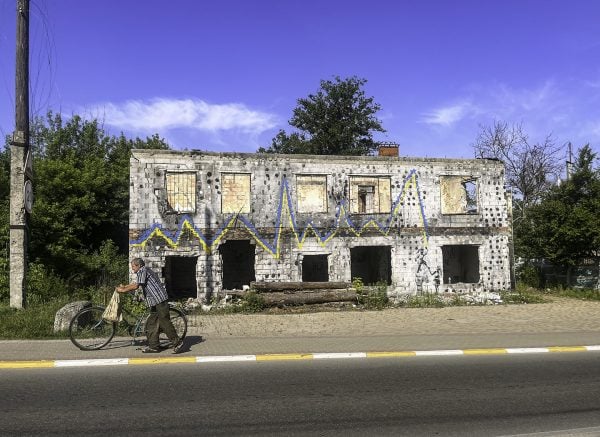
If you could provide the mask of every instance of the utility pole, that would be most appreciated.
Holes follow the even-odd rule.
[[[14,308],[23,308],[25,301],[26,279],[27,265],[28,215],[31,211],[32,201],[32,158],[30,150],[29,137],[29,0],[17,0],[16,66],[15,121],[15,130],[10,147],[10,163],[11,167],[10,176],[10,306]]]
[[[566,179],[569,180],[571,176],[572,170],[572,145],[569,141],[568,146],[568,159],[566,162]]]

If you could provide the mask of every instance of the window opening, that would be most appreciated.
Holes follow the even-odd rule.
[[[167,200],[169,208],[179,213],[194,213],[196,210],[196,174],[183,172],[179,173],[166,173],[166,180]]]
[[[251,181],[250,174],[246,174],[222,173],[221,176],[221,209],[222,213],[249,213],[251,209]]]
[[[479,262],[479,246],[473,245],[450,245],[446,246],[442,246],[443,266],[443,284],[462,283],[478,283],[480,279]]]
[[[327,212],[327,180],[325,175],[298,175],[296,178],[297,204],[297,212],[301,213],[318,212]]]
[[[458,176],[441,176],[440,181],[442,214],[476,214],[478,211],[477,179],[472,177]]]

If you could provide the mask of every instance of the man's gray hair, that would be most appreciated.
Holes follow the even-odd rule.
[[[140,267],[146,266],[145,265],[145,263],[143,259],[141,258],[134,258],[131,262],[136,265]]]

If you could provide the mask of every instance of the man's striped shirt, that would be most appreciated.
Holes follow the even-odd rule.
[[[148,307],[152,307],[169,299],[165,288],[155,272],[143,265],[137,272],[137,284],[142,287],[145,299]]]

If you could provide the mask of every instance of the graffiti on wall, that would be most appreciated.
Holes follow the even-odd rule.
[[[285,178],[281,185],[274,229],[274,236],[272,241],[265,237],[247,217],[239,213],[229,215],[224,222],[215,232],[211,232],[212,236],[205,235],[194,223],[193,218],[184,215],[176,231],[167,230],[160,224],[155,224],[143,232],[139,238],[130,241],[130,247],[143,247],[154,239],[162,240],[168,247],[177,248],[186,233],[196,239],[203,250],[208,253],[215,249],[230,230],[239,227],[245,228],[260,247],[278,260],[280,253],[280,237],[287,222],[293,234],[298,248],[301,249],[307,238],[313,236],[323,248],[335,237],[340,235],[361,237],[367,230],[373,230],[386,237],[392,228],[394,220],[401,213],[403,205],[407,202],[407,194],[411,189],[418,205],[419,225],[414,225],[420,232],[423,246],[427,247],[429,237],[427,221],[425,214],[416,171],[411,169],[404,181],[400,192],[393,203],[387,218],[382,222],[371,217],[361,223],[355,223],[352,219],[347,198],[341,200],[337,203],[334,223],[328,228],[321,232],[311,219],[302,227],[298,226],[295,209],[292,200],[292,193]]]

